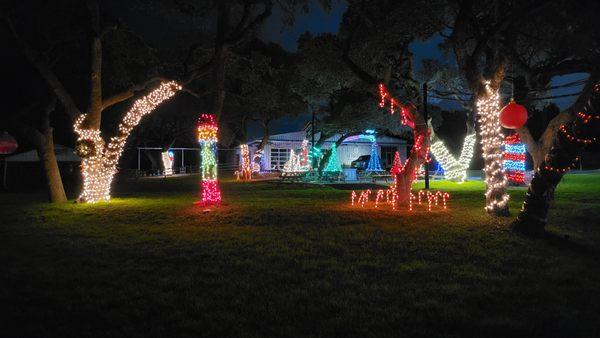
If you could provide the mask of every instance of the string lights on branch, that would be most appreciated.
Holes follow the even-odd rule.
[[[217,156],[218,126],[213,114],[201,114],[198,123],[198,141],[201,146],[201,201],[199,204],[206,206],[221,203],[221,192],[219,188],[217,173]]]
[[[159,87],[137,100],[125,115],[118,127],[117,134],[109,139],[107,144],[102,137],[100,130],[95,128],[85,128],[84,124],[89,114],[81,114],[74,123],[74,130],[77,136],[76,151],[82,159],[81,168],[83,180],[83,188],[78,200],[85,203],[93,203],[101,201],[109,201],[111,184],[116,171],[116,166],[124,148],[126,142],[131,132],[139,123],[144,116],[150,113],[159,105],[176,94],[182,87],[174,81],[160,83]]]
[[[416,109],[410,104],[405,105],[394,99],[384,85],[380,83],[379,87],[380,99],[379,107],[389,107],[390,114],[394,114],[399,109],[401,117],[401,123],[413,129],[413,134],[414,144],[407,159],[402,167],[402,170],[397,172],[394,178],[395,179],[396,195],[400,198],[401,193],[404,200],[408,199],[412,182],[416,179],[418,170],[421,165],[430,161],[429,155],[429,140],[430,132],[425,120],[416,123],[416,116],[411,112]]]
[[[509,196],[506,192],[506,187],[508,182],[504,174],[503,167],[503,158],[502,145],[504,140],[504,136],[499,122],[500,100],[498,90],[492,89],[489,81],[484,82],[485,95],[477,100],[477,112],[479,120],[481,140],[484,163],[484,170],[486,186],[486,203],[485,210],[491,213],[504,214],[508,212],[508,206]]]
[[[547,223],[547,219],[553,193],[565,174],[579,162],[582,151],[591,143],[597,140],[600,135],[600,83],[586,83],[586,87],[593,84],[593,90],[580,111],[576,114],[576,118],[560,126],[552,147],[545,156],[543,162],[539,165],[539,170],[535,172],[527,192],[522,209],[518,216],[517,221],[513,225],[514,229],[533,235],[541,235]],[[592,76],[587,81],[598,80]]]

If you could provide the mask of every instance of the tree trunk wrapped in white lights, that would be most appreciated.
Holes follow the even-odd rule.
[[[465,137],[460,156],[458,160],[452,155],[441,140],[435,141],[431,146],[430,151],[441,165],[444,170],[446,179],[461,182],[467,181],[467,170],[469,167],[474,151],[474,146],[476,138],[476,134],[470,134]]]
[[[486,193],[486,211],[499,215],[508,215],[508,204],[509,196],[506,191],[507,185],[507,181],[503,171],[503,153],[502,148],[504,137],[499,121],[500,106],[500,102],[498,90],[491,88],[489,80],[484,84],[485,95],[477,98],[477,111],[479,120],[484,166],[485,181],[487,186]]]
[[[83,179],[83,190],[78,201],[90,203],[110,200],[110,191],[112,180],[116,171],[116,166],[123,150],[126,141],[130,133],[139,123],[142,117],[150,113],[160,104],[174,95],[182,87],[173,81],[161,83],[159,87],[135,102],[132,107],[126,114],[119,125],[117,135],[110,138],[110,142],[106,144],[99,129],[87,129],[83,127],[88,114],[83,114],[75,121],[74,130],[78,136],[77,145],[77,152],[82,159],[81,168]]]

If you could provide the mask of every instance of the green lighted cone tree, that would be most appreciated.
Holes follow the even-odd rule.
[[[338,159],[337,152],[337,148],[335,144],[335,142],[332,146],[331,151],[328,162],[323,170],[323,172],[330,173],[340,172],[342,171],[342,167]]]

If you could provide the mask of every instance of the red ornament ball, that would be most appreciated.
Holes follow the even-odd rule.
[[[5,132],[0,135],[0,154],[10,154],[14,152],[18,148],[18,144],[16,140],[12,136]]]
[[[522,105],[518,104],[513,100],[511,99],[510,103],[503,108],[500,113],[499,120],[502,127],[509,129],[517,129],[522,127],[526,123],[528,115],[526,108]]]

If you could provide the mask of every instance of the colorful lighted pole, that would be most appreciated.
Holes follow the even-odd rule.
[[[525,144],[521,142],[520,138],[518,134],[513,134],[505,137],[504,151],[503,155],[504,159],[503,166],[506,176],[511,183],[520,185],[525,183],[525,175],[526,149]]]
[[[207,205],[217,204],[221,202],[221,193],[218,185],[217,170],[217,140],[218,126],[213,115],[209,114],[202,114],[199,119],[198,124],[198,141],[201,147],[201,200],[198,204]]]

